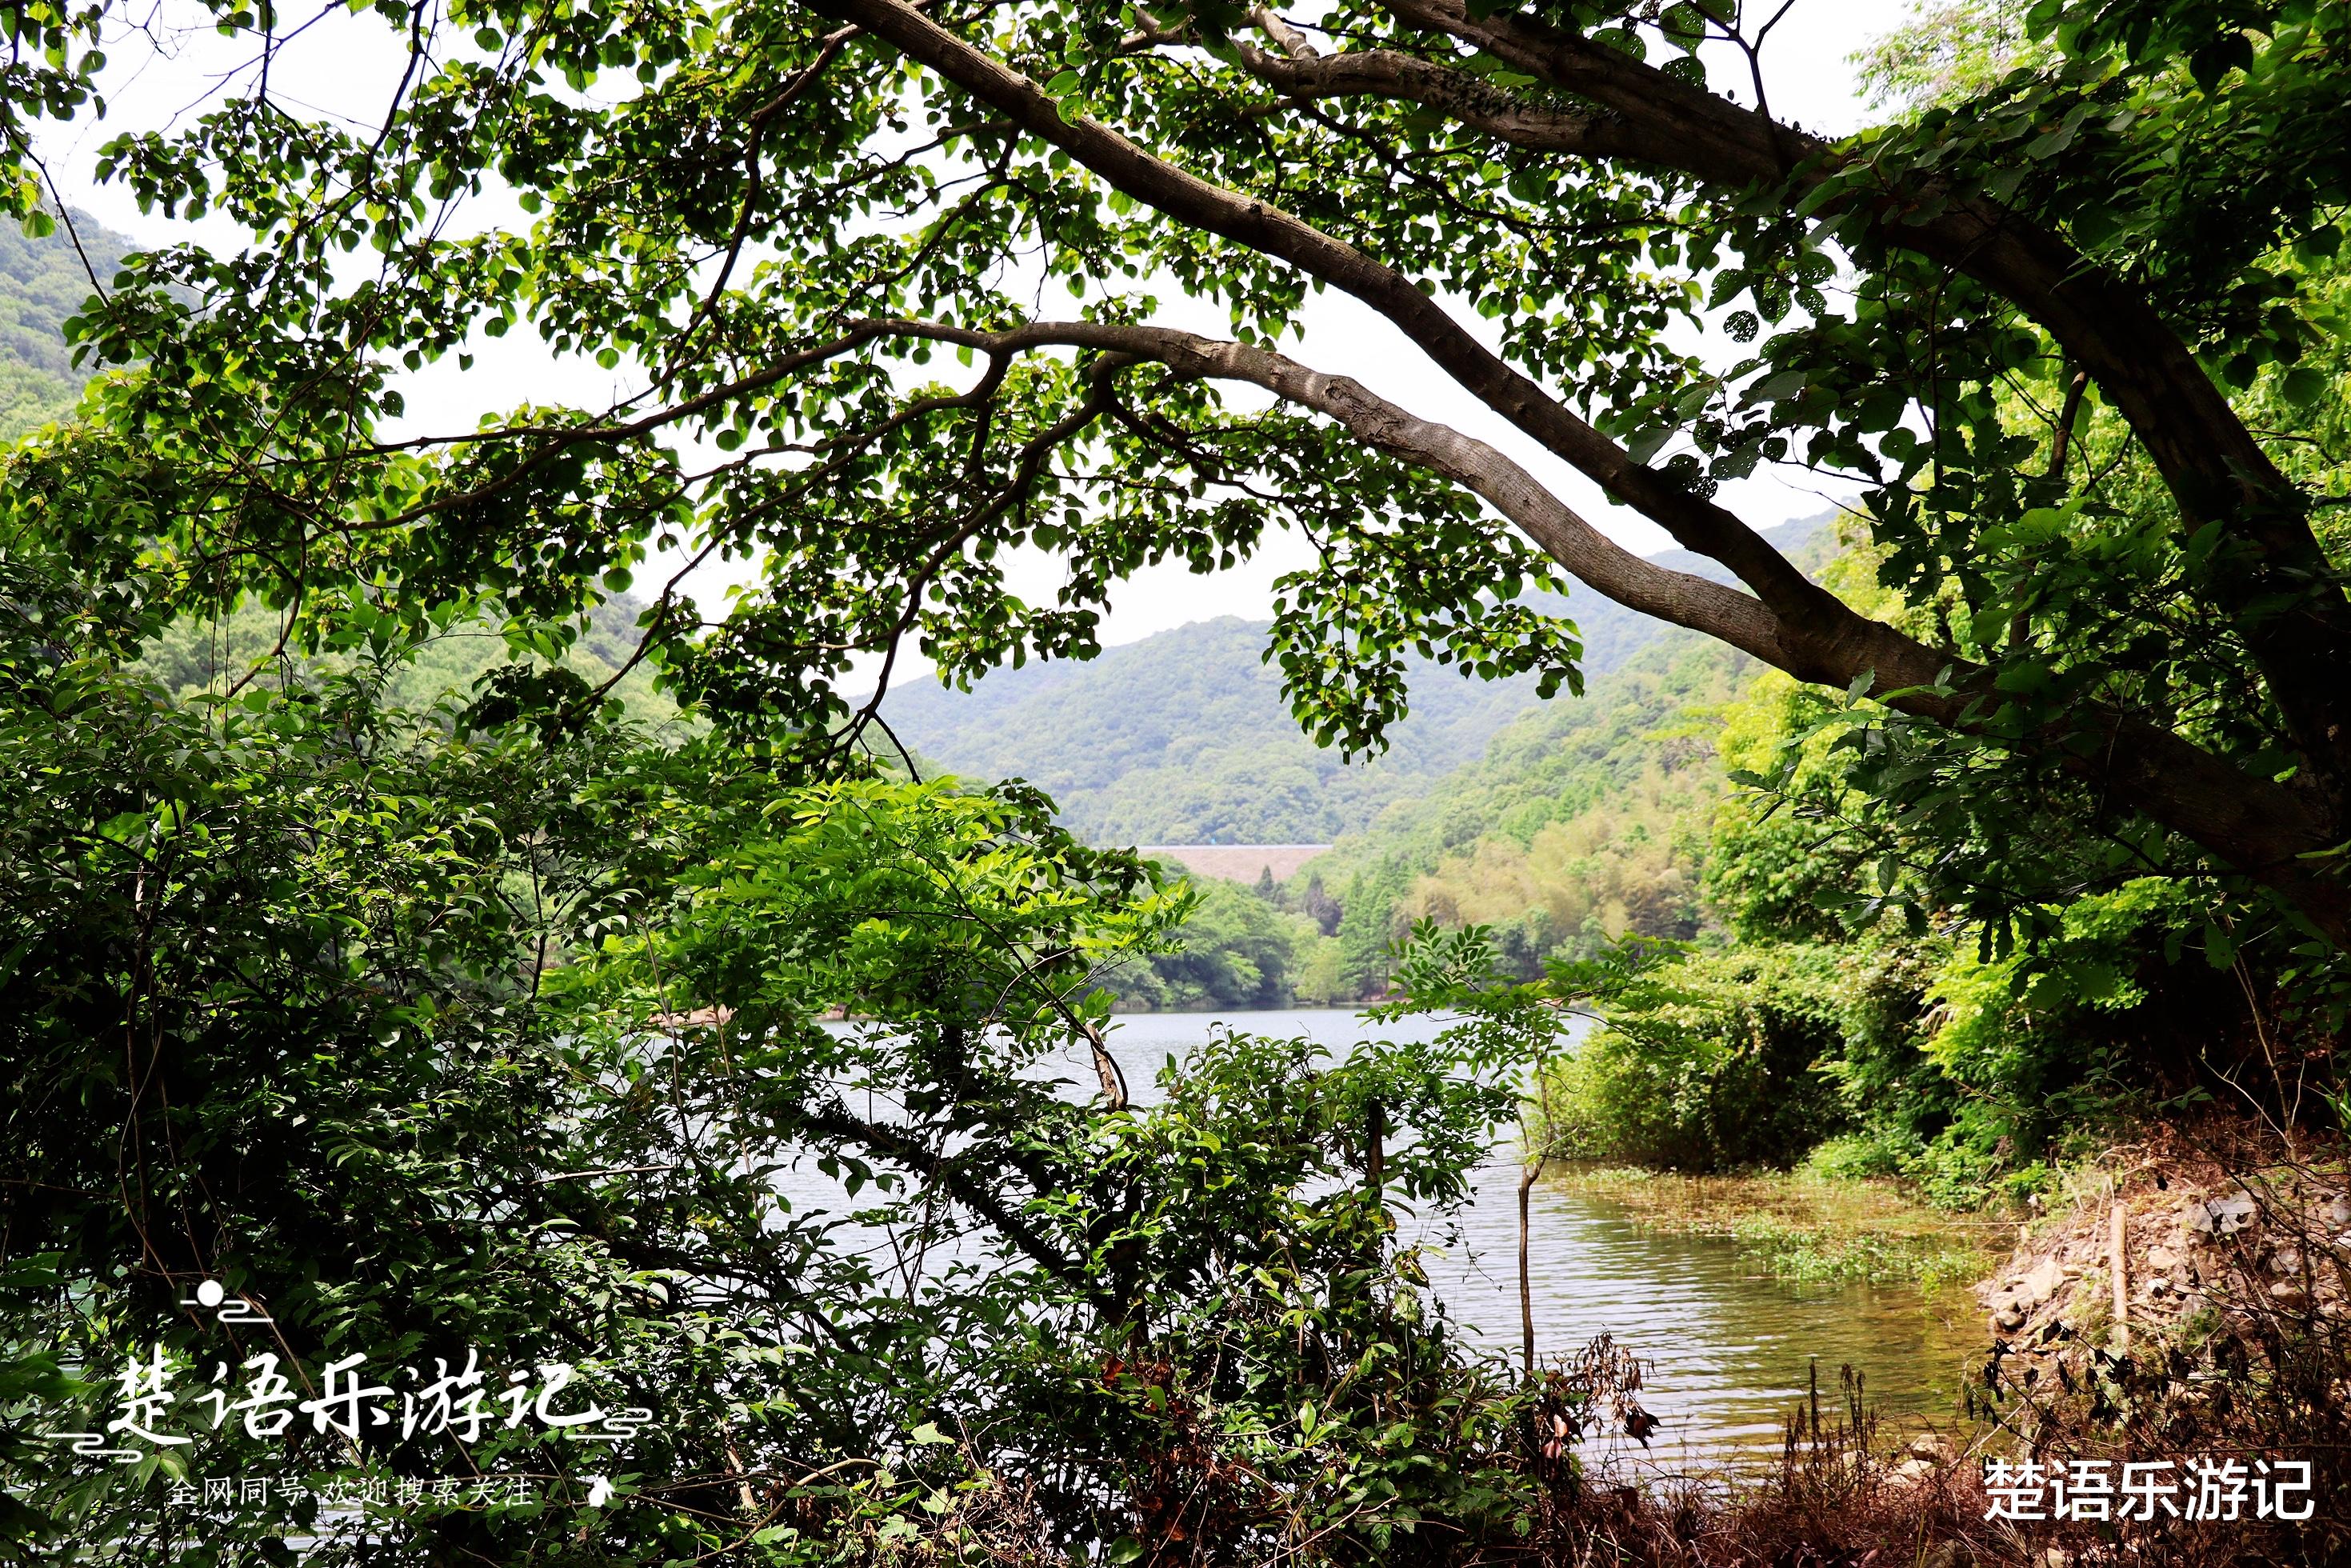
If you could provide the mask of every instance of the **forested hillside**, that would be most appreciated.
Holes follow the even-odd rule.
[[[74,404],[85,376],[75,368],[61,328],[92,295],[92,277],[107,282],[131,243],[77,213],[70,232],[62,225],[43,238],[31,239],[15,224],[0,224],[0,439],[12,439],[63,413]]]
[[[1689,939],[1708,922],[1701,884],[1718,805],[1729,787],[1718,742],[1725,714],[1751,689],[1757,667],[1742,655],[1677,629],[1663,629],[1622,666],[1593,680],[1584,696],[1531,705],[1499,730],[1478,758],[1446,774],[1409,780],[1416,791],[1392,798],[1372,827],[1344,835],[1284,886],[1207,884],[1204,904],[1186,928],[1187,952],[1111,977],[1123,1005],[1163,1008],[1346,1005],[1380,994],[1388,984],[1395,945],[1422,915],[1446,925],[1490,925],[1506,966],[1522,979],[1539,976],[1547,956],[1586,957],[1624,934]]]
[[[1576,622],[1584,647],[1589,695],[1539,703],[1532,677],[1482,683],[1417,660],[1412,675],[1412,711],[1384,756],[1348,764],[1302,736],[1282,696],[1279,671],[1263,662],[1267,625],[1233,616],[1196,622],[1112,650],[1087,664],[1041,663],[998,670],[966,693],[917,678],[893,688],[883,709],[897,735],[930,764],[976,780],[1023,777],[1054,796],[1066,826],[1096,843],[1320,842],[1368,829],[1389,809],[1428,794],[1447,774],[1479,768],[1490,743],[1530,712],[1561,714],[1610,705],[1611,675],[1660,643],[1672,629],[1594,595],[1579,594],[1552,607]],[[1781,549],[1792,550],[1819,533],[1826,515],[1772,532]],[[1722,579],[1722,568],[1679,551],[1657,558],[1675,569]]]
[[[1388,946],[1418,917],[1491,925],[1514,970],[1531,977],[1547,954],[1588,952],[1625,931],[1683,939],[1696,935],[1704,920],[1699,884],[1713,809],[1728,786],[1716,742],[1722,708],[1739,696],[1756,667],[1740,653],[1675,629],[1656,637],[1625,666],[1594,681],[1583,699],[1537,706],[1502,730],[1481,759],[1434,782],[1423,798],[1397,804],[1369,831],[1343,840],[1301,879],[1300,894],[1336,902],[1336,967],[1350,986],[1373,990],[1385,977]]]

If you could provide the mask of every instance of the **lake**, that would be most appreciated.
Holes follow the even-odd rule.
[[[1959,1300],[1949,1305],[1963,1321],[1949,1322],[1916,1288],[1847,1281],[1792,1282],[1761,1277],[1753,1261],[1730,1241],[1645,1231],[1618,1204],[1577,1190],[1572,1171],[1545,1180],[1531,1194],[1531,1286],[1539,1358],[1570,1356],[1600,1333],[1610,1333],[1647,1364],[1640,1401],[1662,1424],[1645,1448],[1619,1436],[1593,1444],[1603,1456],[1632,1470],[1673,1475],[1776,1460],[1786,1418],[1803,1399],[1815,1359],[1826,1402],[1835,1397],[1840,1367],[1853,1365],[1888,1427],[1951,1422],[1964,1360],[1980,1343],[1980,1324]],[[1457,1245],[1429,1265],[1431,1291],[1453,1322],[1515,1364],[1521,1336],[1516,1271],[1518,1167],[1507,1147],[1481,1174]],[[1361,1038],[1426,1039],[1442,1022],[1427,1017],[1374,1028],[1345,1010],[1121,1015],[1109,1039],[1135,1101],[1148,1103],[1164,1061],[1201,1043],[1218,1021],[1244,1033],[1311,1040],[1341,1055]],[[810,1169],[786,1184],[797,1207],[838,1207],[838,1189]],[[1057,1065],[1076,1095],[1094,1091],[1094,1071],[1081,1051]]]
[[[1617,1204],[1576,1191],[1572,1172],[1543,1180],[1531,1196],[1530,1278],[1539,1358],[1571,1354],[1601,1333],[1610,1333],[1648,1364],[1641,1401],[1663,1423],[1646,1449],[1621,1438],[1605,1445],[1614,1459],[1671,1472],[1777,1457],[1786,1417],[1804,1397],[1814,1357],[1828,1397],[1835,1395],[1841,1365],[1853,1365],[1889,1427],[1917,1422],[1948,1423],[1955,1412],[1962,1365],[1982,1339],[1976,1317],[1958,1300],[1947,1305],[1961,1321],[1949,1322],[1915,1288],[1846,1281],[1793,1282],[1761,1277],[1751,1259],[1729,1240],[1646,1232]],[[1515,1362],[1521,1336],[1516,1267],[1518,1167],[1508,1152],[1481,1174],[1458,1249],[1430,1270],[1431,1285],[1452,1318]],[[1123,1015],[1110,1040],[1135,1096],[1142,1099],[1166,1056],[1197,1044],[1218,1020],[1241,1032],[1311,1039],[1339,1053],[1366,1035],[1399,1040],[1433,1035],[1440,1023],[1425,1018],[1374,1029],[1346,1010]]]

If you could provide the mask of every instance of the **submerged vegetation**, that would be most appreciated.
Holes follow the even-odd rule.
[[[1877,1283],[1916,1283],[1932,1290],[1977,1282],[2014,1241],[2015,1227],[2004,1217],[1958,1216],[1929,1207],[1886,1178],[1855,1177],[1845,1170],[1839,1144],[1817,1148],[1811,1162],[1792,1172],[1699,1176],[1644,1166],[1577,1166],[1562,1174],[1580,1192],[1609,1199],[1645,1227],[1670,1233],[1720,1237],[1734,1241],[1767,1273],[1792,1281],[1855,1280]]]

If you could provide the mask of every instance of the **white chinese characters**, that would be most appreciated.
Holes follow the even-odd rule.
[[[396,1377],[405,1387],[371,1379],[365,1354],[342,1356],[322,1366],[313,1396],[305,1398],[277,1354],[263,1352],[242,1363],[242,1387],[231,1388],[228,1364],[215,1363],[210,1388],[189,1400],[204,1431],[221,1432],[234,1416],[247,1438],[283,1439],[291,1432],[329,1436],[355,1445],[381,1430],[396,1429],[400,1439],[445,1436],[465,1446],[477,1443],[486,1432],[513,1430],[528,1425],[585,1443],[611,1444],[633,1438],[654,1416],[641,1406],[610,1410],[591,1401],[567,1410],[578,1371],[568,1363],[544,1362],[508,1375],[506,1387],[492,1397],[476,1349],[468,1348],[461,1369],[437,1357],[429,1375],[417,1366],[404,1367]],[[63,1431],[47,1434],[49,1440],[72,1443],[74,1453],[131,1466],[154,1450],[186,1447],[194,1440],[176,1414],[175,1369],[160,1346],[129,1359],[115,1382],[114,1413],[99,1432]]]
[[[2247,1519],[2296,1521],[2311,1519],[2314,1511],[2311,1461],[2199,1458],[2180,1462],[2086,1459],[2046,1463],[2031,1457],[2019,1461],[1986,1460],[1983,1487],[1991,1501],[1985,1518],[2015,1521],[2155,1521],[2160,1519],[2225,1522]]]

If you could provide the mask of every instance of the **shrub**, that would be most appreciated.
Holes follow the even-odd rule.
[[[1606,1022],[1552,1072],[1541,1093],[1546,1147],[1565,1156],[1618,1159],[1678,1169],[1710,1171],[1758,1166],[1788,1166],[1849,1120],[1834,1085],[1817,1068],[1839,1043],[1835,955],[1827,948],[1791,946],[1737,951],[1653,965],[1611,999]]]

